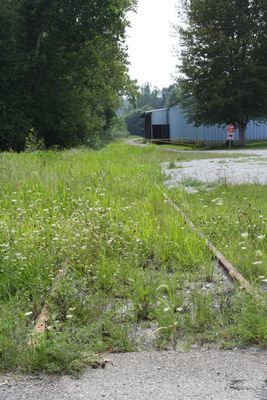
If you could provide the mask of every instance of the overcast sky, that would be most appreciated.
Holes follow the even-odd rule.
[[[139,84],[150,82],[155,86],[160,88],[165,87],[174,82],[172,76],[175,72],[175,67],[177,63],[174,52],[177,45],[177,38],[172,37],[173,33],[172,23],[177,23],[178,19],[176,7],[178,0],[138,0],[138,9],[136,14],[130,12],[130,19],[132,27],[128,31],[128,38],[127,42],[131,66],[130,67],[130,75],[132,79],[137,79]]]

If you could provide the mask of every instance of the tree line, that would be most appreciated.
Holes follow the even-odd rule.
[[[98,142],[109,130],[120,102],[120,96],[134,92],[134,84],[129,79],[127,67],[127,53],[125,45],[125,30],[128,25],[127,12],[135,8],[135,0],[1,0],[0,7],[0,150],[23,150],[29,132],[38,140],[42,140],[47,147],[55,145],[64,147]]]

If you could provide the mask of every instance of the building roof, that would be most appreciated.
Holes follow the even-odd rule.
[[[168,110],[168,107],[166,107],[164,108],[156,109],[148,110],[144,112],[141,114],[141,118],[145,118],[146,115],[151,114],[154,112],[164,111]]]

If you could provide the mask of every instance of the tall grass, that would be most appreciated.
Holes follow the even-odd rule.
[[[165,202],[155,183],[163,184],[159,162],[176,160],[176,154],[160,153],[152,147],[141,149],[115,143],[100,151],[71,150],[58,153],[40,152],[29,154],[0,154],[0,266],[0,370],[20,369],[24,371],[43,370],[54,372],[75,370],[95,359],[93,354],[106,351],[131,351],[138,347],[134,333],[136,326],[149,326],[154,324],[157,338],[155,345],[159,348],[175,347],[178,341],[203,341],[234,340],[236,333],[232,329],[231,323],[233,316],[225,306],[225,294],[218,291],[217,296],[221,313],[216,312],[210,293],[208,299],[201,288],[210,278],[213,266],[211,258],[203,242],[194,235],[177,215]],[[28,346],[29,336],[44,302],[48,302],[49,318],[47,329],[35,348]],[[253,322],[247,317],[254,305],[237,289],[228,307],[236,311],[244,300],[248,306],[238,325],[238,340],[242,341],[242,331]],[[266,324],[259,315],[262,326],[257,334],[248,338],[247,330],[244,340],[264,344]],[[66,270],[65,276],[51,295],[50,291],[57,274],[62,269]]]
[[[225,184],[212,186],[207,190],[203,187],[199,189],[197,193],[189,194],[180,190],[173,190],[173,197],[178,202],[183,204],[186,211],[202,231],[215,243],[219,250],[231,260],[237,267],[240,272],[254,285],[263,288],[267,287],[267,190],[266,186],[254,185],[243,185],[235,186]]]

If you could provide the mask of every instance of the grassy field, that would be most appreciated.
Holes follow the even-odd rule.
[[[158,152],[154,147],[136,148],[115,142],[100,151],[72,150],[61,152],[41,152],[20,154],[2,153],[0,159],[0,370],[71,372],[91,363],[99,353],[107,351],[131,351],[139,348],[138,331],[148,331],[155,339],[153,346],[158,349],[199,344],[226,346],[254,344],[265,346],[267,342],[266,307],[254,303],[244,291],[237,287],[230,290],[215,281],[214,263],[203,242],[185,226],[184,222],[166,203],[159,188],[163,187],[163,177],[160,171],[160,163],[209,156]],[[250,186],[231,192],[231,188],[221,187],[195,195],[187,195],[181,189],[169,193],[226,253],[256,286],[266,275],[266,242],[265,233],[266,209],[266,189]],[[28,344],[37,317],[46,301],[49,309],[49,318],[45,334],[39,337],[34,347]],[[54,292],[50,293],[53,283],[61,270],[65,273]],[[233,202],[229,213],[228,200]]]

